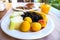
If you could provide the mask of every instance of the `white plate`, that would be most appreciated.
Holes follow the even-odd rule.
[[[52,32],[54,28],[54,24],[52,19],[51,19],[49,15],[48,17],[48,22],[46,26],[47,27],[37,32],[26,32],[26,33],[15,30],[12,31],[10,30],[9,29],[10,18],[9,17],[11,13],[13,11],[6,12],[8,13],[8,15],[7,15],[3,18],[1,19],[3,19],[1,23],[1,29],[8,35],[15,38],[22,39],[35,39],[42,38],[48,35]],[[9,13],[10,13],[10,14],[9,14]]]

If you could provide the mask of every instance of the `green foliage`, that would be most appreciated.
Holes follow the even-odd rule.
[[[49,0],[50,5],[51,5],[56,8],[60,10],[60,0]]]
[[[49,0],[49,3],[58,3],[59,5],[60,1],[60,0]]]

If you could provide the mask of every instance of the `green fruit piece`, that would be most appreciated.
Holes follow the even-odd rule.
[[[23,18],[21,16],[17,16],[15,17],[10,19],[10,28],[8,29],[13,30],[14,30],[19,28],[21,23],[23,22]]]

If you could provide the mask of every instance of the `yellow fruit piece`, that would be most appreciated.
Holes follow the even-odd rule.
[[[37,22],[35,22],[31,24],[31,31],[35,32],[41,30],[41,24]]]
[[[30,23],[28,21],[24,21],[21,25],[20,30],[23,32],[28,32],[30,29]]]
[[[32,19],[30,17],[26,17],[24,20],[25,21],[29,21],[27,22],[32,23]]]
[[[39,14],[43,17],[43,21],[44,19],[47,23],[48,19],[47,15],[42,12]]]
[[[50,9],[50,5],[44,3],[42,4],[41,5],[41,11],[45,13],[45,14],[49,14],[48,13]]]

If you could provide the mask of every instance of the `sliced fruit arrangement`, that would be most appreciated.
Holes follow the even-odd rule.
[[[47,18],[46,14],[44,14],[43,12],[38,12],[38,11],[27,11],[27,12],[14,12],[13,14],[11,14],[11,16],[10,16],[10,30],[16,30],[16,29],[22,32],[29,32],[30,30],[31,32],[36,32],[42,29],[41,29],[46,27],[46,24],[47,24],[48,18]],[[14,14],[15,13],[15,14]]]

